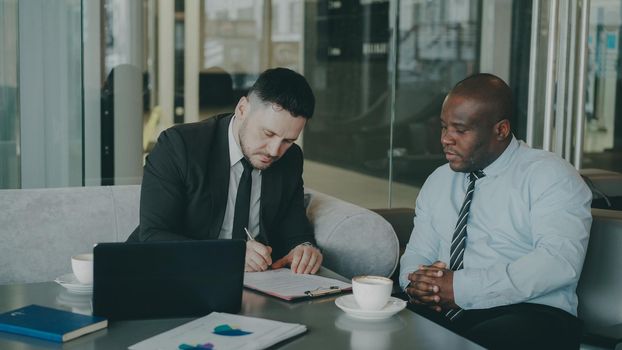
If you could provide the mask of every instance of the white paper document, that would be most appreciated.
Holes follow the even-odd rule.
[[[285,269],[270,270],[259,272],[246,272],[244,275],[244,286],[282,299],[289,300],[304,297],[310,297],[341,292],[342,291],[351,289],[351,284],[334,279],[315,275],[303,274],[295,274],[289,269]]]
[[[299,324],[288,323],[264,319],[224,313],[213,312],[208,315],[185,324],[133,345],[128,348],[132,350],[168,350],[189,349],[193,347],[209,344],[216,350],[236,349],[247,350],[257,350],[264,349],[293,336],[306,332],[306,326]]]

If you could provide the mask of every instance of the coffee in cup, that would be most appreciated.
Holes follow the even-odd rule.
[[[362,310],[381,310],[387,303],[391,294],[393,285],[393,281],[389,278],[378,276],[358,276],[353,278],[352,279],[352,285],[354,297],[357,303]]]
[[[83,254],[76,255],[71,258],[72,271],[80,283],[85,284],[93,284],[93,253],[87,253]]]

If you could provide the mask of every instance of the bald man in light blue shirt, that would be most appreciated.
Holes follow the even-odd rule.
[[[441,140],[448,162],[431,174],[422,188],[417,199],[414,229],[401,261],[400,284],[410,297],[416,311],[423,312],[440,323],[489,348],[578,348],[578,341],[567,333],[581,334],[577,314],[576,289],[587,247],[591,222],[591,192],[574,168],[565,161],[552,153],[530,148],[512,135],[509,122],[511,110],[511,90],[501,79],[489,74],[477,74],[458,83],[446,98],[441,115]],[[470,173],[478,174],[471,185]]]

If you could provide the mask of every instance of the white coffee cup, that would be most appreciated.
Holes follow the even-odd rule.
[[[360,308],[364,310],[380,310],[386,305],[390,297],[392,291],[393,283],[391,279],[379,276],[357,276],[352,278],[352,285],[354,297]]]
[[[76,255],[71,258],[72,271],[80,283],[85,284],[93,284],[93,253],[87,253],[83,254]]]

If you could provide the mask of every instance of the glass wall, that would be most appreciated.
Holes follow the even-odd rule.
[[[476,72],[491,72],[504,78],[514,90],[516,109],[512,123],[516,137],[532,136],[534,147],[542,147],[543,125],[541,95],[535,101],[536,118],[530,131],[528,121],[529,91],[544,91],[549,21],[553,16],[548,2],[533,15],[531,1],[507,0],[371,0],[349,1],[327,0],[199,0],[85,1],[0,0],[0,111],[0,188],[139,183],[144,159],[161,131],[177,123],[193,122],[231,111],[262,71],[271,67],[284,66],[305,74],[317,97],[316,113],[299,141],[305,153],[305,185],[366,207],[413,206],[419,188],[433,169],[446,162],[440,146],[439,114],[444,97],[456,82]],[[620,35],[622,4],[613,0],[592,0],[591,7],[586,96],[586,129],[584,166],[621,171],[620,152],[622,134],[620,130]],[[538,70],[531,88],[529,75],[532,47],[538,48],[534,63]],[[531,42],[532,23],[537,23],[536,44]],[[568,5],[561,12],[577,15]],[[37,25],[22,26],[21,19]],[[560,25],[577,26],[569,21]]]
[[[619,1],[611,0],[560,2],[540,2],[536,23],[538,29],[533,37],[537,42],[531,46],[535,53],[533,59],[533,80],[528,82],[533,86],[531,111],[534,117],[526,119],[532,124],[528,128],[528,139],[533,147],[542,148],[555,152],[566,159],[579,169],[592,168],[622,172],[622,138],[620,92],[621,77],[620,72],[620,34],[622,22],[622,6]]]
[[[394,137],[392,148],[393,177],[396,186],[405,184],[418,189],[433,170],[446,162],[440,142],[440,115],[442,103],[449,90],[460,80],[479,71],[480,61],[480,47],[482,22],[481,13],[481,1],[439,1],[429,2],[428,1],[400,1],[397,74],[393,129]],[[392,206],[414,206],[415,194],[402,190],[393,190],[391,201]],[[373,163],[377,166],[381,164],[386,167],[389,159],[386,155]]]
[[[20,184],[19,123],[18,56],[18,9],[17,0],[11,1],[0,1],[0,188],[19,188]]]
[[[583,168],[596,168],[612,170],[622,173],[622,50],[621,46],[622,34],[622,2],[614,0],[591,0],[588,42],[588,60],[586,86],[586,122],[583,164]]]
[[[268,14],[272,7],[271,1],[238,1],[234,2],[213,0],[206,0],[201,2],[201,10],[199,46],[199,104],[200,118],[204,119],[222,113],[232,112],[239,98],[246,93],[257,77],[266,67],[270,67],[270,53],[272,36]],[[292,36],[297,37],[296,43],[300,42],[299,28],[293,28]],[[300,66],[291,67],[300,71]],[[301,2],[297,2],[299,7],[303,6]]]
[[[306,76],[317,97],[316,115],[308,124],[300,141],[306,158],[304,178],[307,186],[368,207],[413,206],[418,189],[430,172],[444,162],[438,139],[440,106],[445,95],[456,82],[479,70],[482,2],[478,0],[333,1],[266,0],[262,1],[185,0],[128,2],[119,0],[101,0],[83,3],[84,105],[84,177],[88,185],[139,183],[143,155],[148,153],[159,132],[177,123],[194,121],[189,105],[195,93],[199,120],[231,111],[262,71],[270,67],[283,66],[299,71]],[[191,23],[198,14],[197,29]],[[396,38],[392,28],[398,28]]]
[[[18,60],[15,64],[19,93],[13,96],[7,105],[11,106],[19,104],[19,121],[13,122],[7,132],[11,133],[19,126],[16,149],[19,156],[18,172],[20,187],[25,188],[77,186],[83,185],[83,148],[82,41],[81,30],[82,16],[80,0],[47,1],[39,0],[20,0],[17,4],[17,12],[10,14],[1,13],[0,18],[11,21],[10,17],[18,21],[17,48]],[[11,35],[11,30],[0,33],[0,36]],[[13,1],[1,1],[5,5]]]
[[[148,117],[151,105],[150,78],[146,64],[149,60],[149,42],[143,22],[147,15],[146,7],[149,3],[145,1],[102,0],[102,13],[100,53],[103,58],[100,67],[91,67],[101,71],[100,116],[100,143],[101,185],[138,184],[142,175],[143,144],[142,139],[144,122]],[[142,50],[147,46],[147,51]]]

